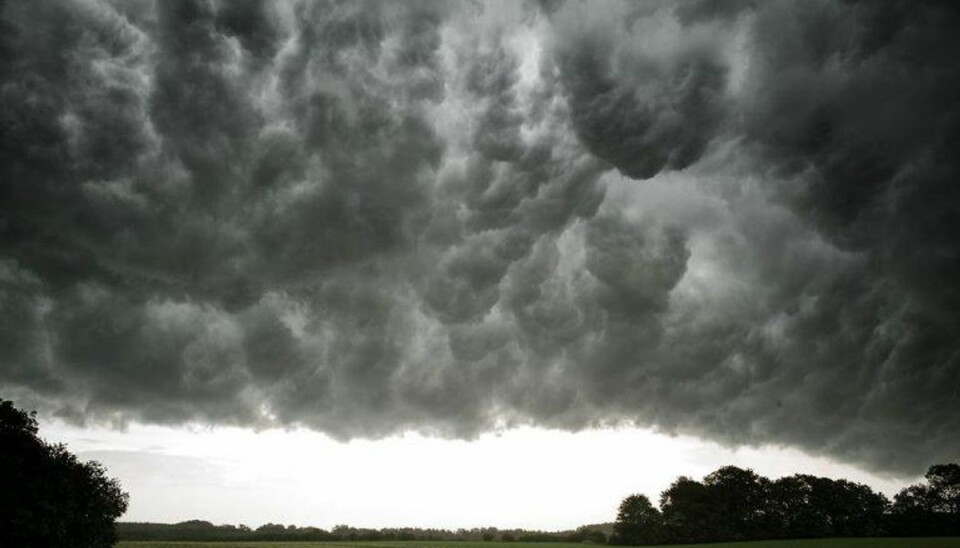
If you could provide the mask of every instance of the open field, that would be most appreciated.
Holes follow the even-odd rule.
[[[584,544],[564,543],[483,542],[425,541],[343,542],[177,542],[154,541],[125,541],[119,543],[118,548],[584,548]],[[941,537],[939,538],[878,538],[787,540],[686,545],[671,545],[671,548],[927,548],[960,548],[960,537]]]

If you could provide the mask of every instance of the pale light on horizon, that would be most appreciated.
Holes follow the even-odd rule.
[[[638,427],[570,432],[527,427],[485,434],[473,441],[440,439],[411,432],[378,440],[336,441],[323,434],[303,429],[256,431],[231,427],[176,428],[133,424],[123,431],[100,427],[79,427],[55,420],[41,422],[41,435],[49,441],[65,443],[83,459],[94,459],[106,465],[109,476],[118,478],[131,496],[129,509],[121,521],[174,523],[191,519],[256,527],[267,522],[331,528],[341,523],[357,527],[428,527],[449,529],[483,527],[565,530],[588,524],[614,521],[618,502],[631,493],[644,493],[656,503],[660,493],[680,474],[698,478],[726,464],[750,468],[768,477],[807,473],[862,482],[889,496],[910,482],[882,477],[821,457],[814,457],[793,449],[766,447],[732,449],[688,436],[670,436]]]

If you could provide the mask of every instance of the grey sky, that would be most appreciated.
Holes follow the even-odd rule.
[[[52,0],[2,3],[0,199],[0,387],[5,397],[76,423],[210,424],[247,427],[302,426],[345,440],[405,432],[469,439],[501,426],[532,425],[571,430],[618,424],[646,426],[732,445],[776,443],[887,473],[910,475],[960,455],[960,273],[958,214],[957,10],[951,3],[853,2],[272,2]]]

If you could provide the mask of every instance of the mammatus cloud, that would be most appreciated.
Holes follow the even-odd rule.
[[[482,3],[137,1],[74,0],[2,3],[0,245],[0,385],[6,393],[75,420],[305,425],[339,437],[376,436],[411,428],[448,436],[469,436],[503,425],[530,423],[569,429],[628,422],[732,442],[794,445],[880,470],[909,474],[960,454],[960,235],[958,229],[957,11],[950,4],[886,2]]]

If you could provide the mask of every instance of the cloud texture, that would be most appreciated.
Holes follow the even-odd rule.
[[[960,228],[958,13],[950,3],[804,1],[636,3],[150,1],[4,1],[0,37],[0,389],[74,420],[308,426],[341,438],[384,435],[409,429],[465,438],[504,425],[527,423],[570,429],[627,422],[738,444],[779,443],[900,474],[960,455]]]

